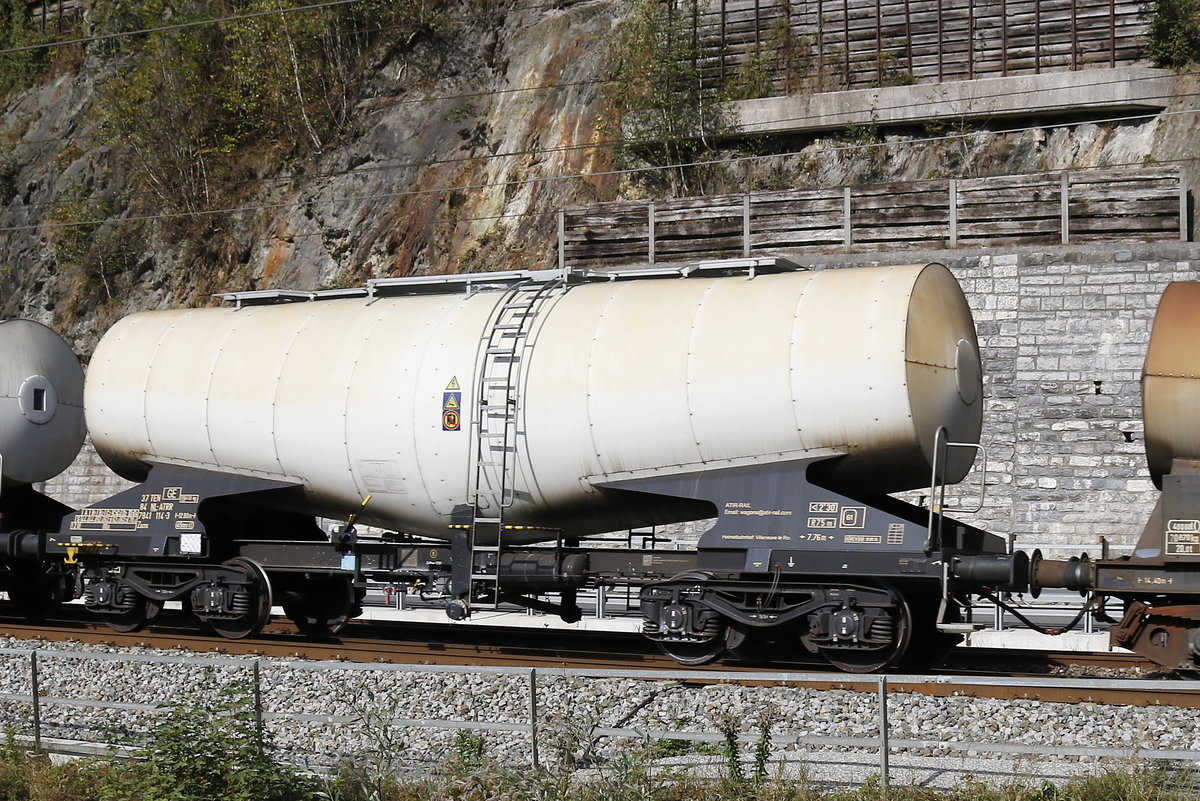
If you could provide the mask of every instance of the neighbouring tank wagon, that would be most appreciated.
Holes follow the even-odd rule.
[[[1107,544],[1102,541],[1099,559],[1082,556],[1066,561],[1032,560],[1032,588],[1035,593],[1042,587],[1066,587],[1090,594],[1096,617],[1111,623],[1111,643],[1139,653],[1170,669],[1192,672],[1200,669],[1200,434],[1200,283],[1174,282],[1165,289],[1156,312],[1142,375],[1143,415],[1148,468],[1155,485],[1162,490],[1131,555],[1110,559]],[[1106,605],[1112,600],[1122,605],[1117,617],[1110,617]]]
[[[45,481],[58,475],[70,465],[81,449],[85,435],[83,400],[84,375],[78,360],[68,345],[50,329],[31,320],[0,320],[0,456],[14,456],[0,461],[0,472],[6,489]],[[13,508],[6,514],[17,514]]]

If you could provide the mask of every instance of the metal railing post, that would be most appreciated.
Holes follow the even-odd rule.
[[[949,179],[949,247],[953,249],[957,247],[958,238],[957,234],[958,220],[958,188],[956,179]]]
[[[605,610],[607,589],[603,584],[596,587],[596,611],[595,615],[596,619],[604,619],[605,615]]]
[[[656,256],[656,239],[655,220],[656,214],[654,201],[650,201],[648,205],[647,221],[648,227],[648,263],[652,265],[655,264]]]
[[[260,755],[264,752],[264,717],[262,701],[261,680],[261,666],[259,658],[253,661],[253,687],[254,713],[257,749]]]
[[[1068,173],[1064,171],[1061,176],[1060,201],[1061,231],[1061,244],[1065,245],[1069,244],[1070,235],[1069,230],[1069,182]]]
[[[749,258],[751,254],[751,198],[749,193],[745,193],[743,200],[743,243],[742,254],[744,258]]]
[[[1189,223],[1188,194],[1186,182],[1182,174],[1179,178],[1179,239],[1184,242],[1189,241],[1190,226]]]
[[[536,770],[540,765],[538,746],[538,715],[537,692],[536,669],[529,669],[529,710],[531,745],[531,755],[532,765]]]
[[[888,708],[887,704],[888,688],[887,676],[881,675],[878,680],[879,718],[880,754],[880,768],[882,793],[884,800],[888,798],[889,783],[890,777],[889,754],[890,749],[889,740]]]
[[[41,740],[40,689],[39,684],[39,674],[37,653],[36,650],[30,652],[31,683],[31,695],[34,737],[34,753],[41,753],[42,749]]]
[[[843,243],[845,248],[849,249],[853,243],[852,237],[851,216],[851,189],[848,185],[843,188]]]
[[[558,267],[560,270],[565,269],[565,210],[559,209],[557,216],[558,240]]]

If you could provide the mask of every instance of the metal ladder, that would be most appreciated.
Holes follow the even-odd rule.
[[[472,585],[490,585],[492,600],[479,604],[478,608],[497,609],[501,598],[500,568],[504,532],[513,528],[505,525],[505,512],[515,501],[515,474],[517,458],[517,418],[521,377],[526,343],[534,322],[550,300],[562,294],[555,291],[565,286],[564,278],[556,276],[547,280],[529,279],[509,289],[499,303],[492,323],[481,339],[481,354],[475,413],[472,423],[475,443],[474,465],[470,493],[473,508],[469,536]]]

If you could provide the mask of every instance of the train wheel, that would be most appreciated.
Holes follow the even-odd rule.
[[[269,622],[272,603],[272,594],[269,579],[261,567],[253,561],[239,556],[224,562],[225,565],[242,569],[250,580],[245,588],[248,599],[242,614],[234,618],[209,617],[205,621],[220,635],[228,639],[241,639],[257,633]]]
[[[912,640],[913,622],[912,613],[905,599],[890,587],[882,587],[893,598],[892,613],[876,617],[869,623],[870,631],[866,632],[872,639],[885,643],[875,647],[851,646],[844,647],[832,646],[822,646],[818,649],[832,665],[843,671],[851,673],[865,673],[878,672],[893,666],[904,656]]]
[[[130,609],[121,612],[101,613],[102,618],[110,629],[123,633],[129,633],[139,631],[155,618],[162,609],[162,604],[138,596]]]
[[[685,641],[657,640],[656,643],[662,652],[677,662],[687,666],[696,666],[706,664],[713,661],[726,652],[725,635],[723,631],[716,636],[703,642]]]
[[[358,610],[355,591],[349,579],[335,577],[325,580],[308,580],[296,587],[302,600],[284,604],[284,612],[302,634],[315,639],[328,639],[339,632]]]

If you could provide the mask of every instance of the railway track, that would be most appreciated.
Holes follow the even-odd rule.
[[[41,626],[0,618],[0,635],[14,639],[216,653],[238,655],[351,662],[474,666],[659,671],[687,684],[707,684],[716,681],[703,675],[716,668],[727,676],[720,680],[751,684],[777,683],[766,675],[785,671],[805,674],[806,678],[789,684],[814,689],[863,691],[872,687],[838,674],[818,678],[822,665],[808,663],[774,664],[767,668],[731,661],[689,670],[656,651],[651,643],[627,634],[546,630],[487,629],[373,621],[350,624],[336,640],[316,642],[299,638],[286,620],[275,621],[255,638],[231,640],[174,625],[169,618],[147,630],[131,633],[116,632],[82,612],[70,612]],[[891,690],[937,696],[965,695],[990,698],[1145,706],[1160,705],[1200,709],[1200,693],[1181,687],[1169,676],[1149,672],[1150,664],[1135,655],[1119,653],[1100,654],[1015,652],[1002,649],[959,649],[949,667],[919,681],[898,675],[888,679]],[[1108,680],[1098,683],[1085,677],[1056,688],[1036,687],[1030,677],[1044,677],[1064,666],[1143,671],[1162,680],[1150,688]]]

